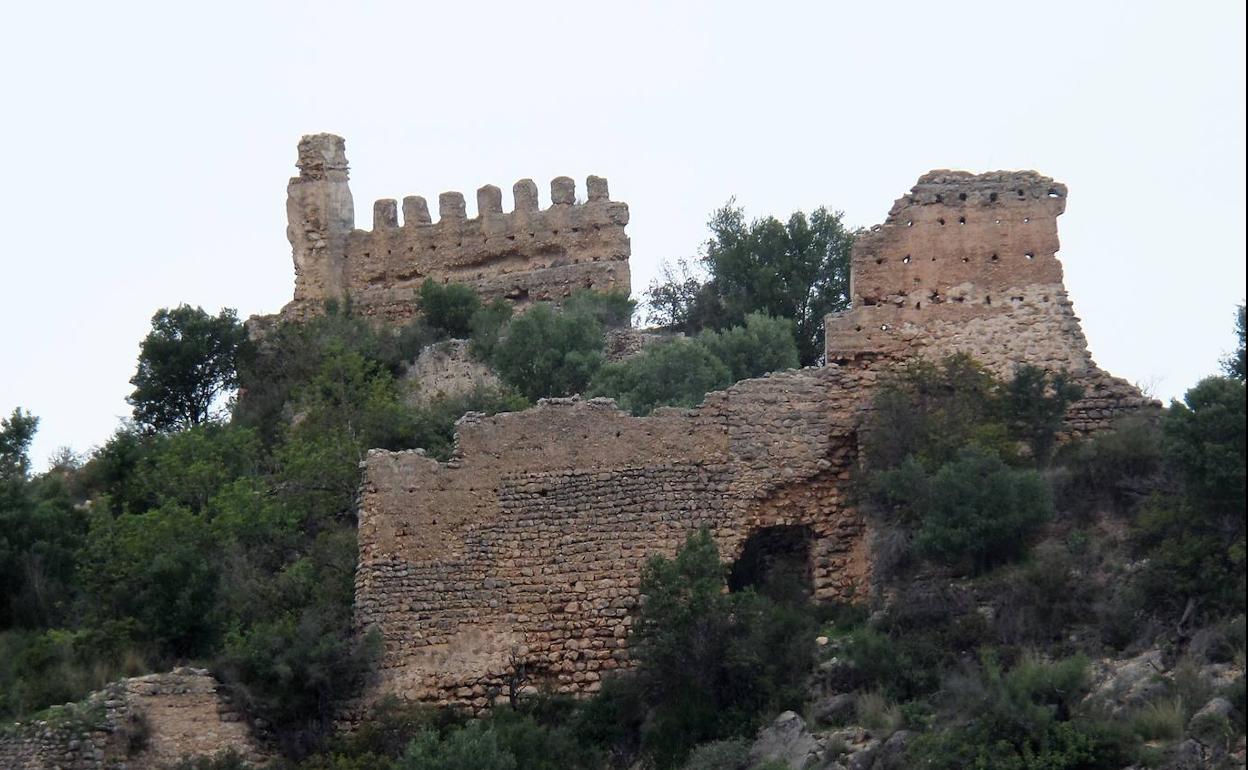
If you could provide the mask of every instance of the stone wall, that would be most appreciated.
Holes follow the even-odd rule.
[[[466,417],[459,423],[456,456],[444,465],[415,452],[371,452],[365,463],[359,518],[360,561],[355,584],[358,626],[378,629],[385,646],[369,699],[389,693],[416,700],[481,708],[506,692],[509,676],[521,664],[528,675],[565,693],[594,693],[604,672],[629,665],[627,637],[643,564],[652,555],[672,556],[689,533],[709,526],[726,557],[734,558],[750,535],[772,526],[803,525],[812,533],[808,570],[817,600],[848,600],[867,590],[868,572],[863,522],[848,500],[847,482],[856,459],[855,427],[864,381],[874,375],[830,366],[747,381],[708,397],[700,408],[688,411],[664,409],[642,419],[622,412],[609,400],[549,400],[521,413]]]
[[[253,763],[263,763],[268,757],[254,741],[248,727],[215,680],[203,669],[181,668],[165,674],[154,674],[117,681],[79,703],[56,708],[46,719],[0,729],[0,768],[15,770],[157,770],[187,757],[210,756],[232,749]]]
[[[1027,363],[1053,371],[1068,371],[1084,388],[1085,398],[1071,407],[1066,430],[1075,435],[1105,428],[1116,418],[1154,404],[1136,388],[1096,367],[1064,284],[1056,220],[1066,207],[1067,187],[1032,171],[976,174],[936,170],[922,176],[909,194],[895,202],[884,223],[863,234],[855,244],[851,269],[851,310],[825,318],[827,361],[844,363],[863,359],[903,361],[916,356],[939,357],[955,352],[967,352],[1000,376],[1009,378],[1017,365]]]
[[[306,135],[299,144],[297,165],[301,173],[288,183],[288,238],[291,242],[296,275],[294,299],[282,312],[297,319],[322,310],[327,300],[350,303],[355,313],[389,323],[406,322],[418,311],[418,289],[426,279],[469,284],[487,301],[503,297],[521,304],[541,300],[557,301],[578,289],[630,292],[630,243],[625,231],[629,216],[627,204],[609,200],[607,180],[593,176],[587,178],[586,202],[578,202],[575,181],[563,176],[550,182],[550,207],[539,209],[537,184],[524,179],[513,185],[514,211],[503,212],[501,189],[488,184],[476,192],[478,216],[468,220],[463,194],[449,191],[438,196],[439,220],[432,223],[427,202],[420,196],[374,203],[372,231],[355,229],[344,140],[331,134]]]
[[[687,411],[664,409],[642,419],[623,413],[608,400],[550,400],[522,413],[464,417],[458,425],[456,455],[444,465],[416,452],[371,452],[365,462],[360,504],[356,612],[359,628],[379,631],[385,648],[365,700],[389,694],[431,703],[483,708],[518,684],[548,683],[562,693],[596,692],[604,672],[629,666],[628,634],[643,564],[652,555],[672,556],[689,532],[708,526],[728,560],[740,555],[748,539],[798,525],[810,534],[807,568],[816,601],[854,600],[870,587],[866,524],[848,500],[857,459],[857,432],[876,380],[913,356],[968,352],[1005,377],[1021,362],[1070,372],[1086,389],[1067,417],[1067,431],[1076,434],[1107,428],[1115,418],[1153,405],[1136,389],[1096,368],[1064,288],[1055,222],[1065,205],[1066,188],[1033,172],[984,174],[933,171],[891,209],[887,221],[860,238],[853,256],[853,310],[827,318],[827,365],[741,382]]]

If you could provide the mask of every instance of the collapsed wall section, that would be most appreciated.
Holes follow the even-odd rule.
[[[1137,388],[1102,371],[1092,360],[1086,339],[1065,288],[1058,250],[1057,218],[1066,209],[1067,187],[1033,171],[974,173],[936,170],[922,176],[909,194],[896,201],[884,222],[860,236],[854,246],[851,269],[851,309],[825,318],[826,357],[829,362],[874,360],[903,361],[916,356],[940,357],[957,352],[968,353],[999,376],[1010,378],[1018,365],[1029,364],[1051,371],[1067,371],[1084,389],[1084,398],[1071,407],[1065,427],[1075,435],[1106,428],[1114,419],[1153,404]]]
[[[726,558],[734,558],[748,536],[766,526],[804,525],[813,533],[808,565],[816,600],[849,600],[866,590],[868,577],[863,522],[848,500],[847,484],[856,456],[855,426],[863,375],[828,366],[748,381],[709,396],[698,410],[660,410],[647,418],[630,417],[608,400],[550,400],[522,413],[466,418],[459,425],[457,455],[444,465],[415,452],[371,452],[366,461],[359,516],[360,561],[356,581],[357,625],[380,632],[384,649],[368,699],[391,693],[407,699],[480,708],[507,694],[510,686],[545,683],[564,693],[596,692],[603,673],[629,665],[628,637],[642,566],[651,555],[672,556],[690,532],[709,527]]]
[[[0,728],[0,767],[10,770],[50,770],[69,767],[75,770],[157,770],[187,758],[212,756],[231,750],[255,765],[265,762],[268,757],[251,735],[250,729],[215,679],[204,669],[180,668],[167,672],[116,681],[79,703],[58,707],[46,719]]]
[[[503,212],[501,189],[489,184],[476,193],[477,217],[467,219],[464,195],[454,191],[439,195],[439,220],[433,223],[426,200],[419,196],[374,203],[372,230],[355,229],[343,138],[323,133],[304,137],[299,146],[299,176],[291,179],[288,189],[288,231],[296,272],[295,297],[283,312],[297,318],[321,312],[327,301],[349,303],[354,313],[384,322],[401,323],[411,319],[419,308],[419,287],[426,281],[467,283],[487,302],[500,297],[521,304],[536,301],[559,301],[577,289],[630,292],[629,256],[632,250],[625,229],[630,217],[626,203],[610,201],[607,180],[591,175],[587,180],[587,200],[578,203],[575,181],[561,176],[550,182],[550,207],[540,209],[536,184],[527,178],[513,185],[514,211]]]

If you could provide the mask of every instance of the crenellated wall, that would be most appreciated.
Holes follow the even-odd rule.
[[[1064,284],[1056,219],[1066,209],[1067,187],[1033,171],[973,173],[939,170],[923,175],[908,194],[895,202],[884,223],[864,233],[855,244],[851,268],[851,310],[825,318],[826,360],[843,363],[868,359],[902,361],[915,356],[939,357],[955,352],[967,352],[1000,376],[1010,378],[1018,364],[1031,364],[1052,371],[1067,371],[1084,387],[1084,399],[1072,406],[1065,426],[1068,432],[1076,435],[1104,428],[1119,416],[1154,404],[1136,388],[1096,367]]]
[[[465,197],[459,192],[443,192],[438,199],[438,222],[432,222],[427,201],[419,196],[381,200],[374,203],[372,230],[356,230],[343,138],[327,134],[304,136],[299,145],[299,175],[288,184],[288,231],[296,272],[295,298],[282,312],[297,318],[321,311],[327,300],[349,303],[356,314],[398,324],[410,319],[418,309],[418,289],[426,279],[471,285],[483,299],[504,298],[521,304],[541,300],[558,301],[578,289],[630,292],[628,206],[609,199],[607,180],[593,176],[587,178],[585,202],[578,202],[575,181],[561,176],[550,183],[550,207],[541,209],[536,183],[525,178],[513,186],[514,211],[503,212],[501,189],[490,184],[476,191],[477,217],[467,219]]]

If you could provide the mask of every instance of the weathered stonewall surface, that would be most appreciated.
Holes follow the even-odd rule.
[[[1016,365],[1027,363],[1053,371],[1067,370],[1084,389],[1084,398],[1073,406],[1066,423],[1067,432],[1076,435],[1108,427],[1116,417],[1153,404],[1137,388],[1100,370],[1091,358],[1086,341],[1063,282],[1056,219],[1066,209],[1067,187],[1032,171],[974,174],[941,170],[923,175],[909,194],[896,201],[884,222],[861,236],[855,244],[851,269],[852,309],[825,319],[827,361],[844,363],[868,359],[903,360],[916,356],[940,357],[955,352],[967,352],[1000,376],[1011,377]]]
[[[248,728],[217,683],[204,669],[180,668],[164,674],[154,674],[117,681],[79,703],[62,708],[46,720],[0,728],[0,768],[7,770],[157,770],[187,757],[209,756],[232,749],[252,763],[263,763],[267,758],[253,739]]]
[[[537,184],[527,178],[513,185],[514,211],[504,213],[500,188],[487,184],[476,192],[478,217],[467,219],[464,195],[454,191],[439,195],[439,220],[433,223],[426,200],[418,196],[404,198],[401,206],[393,199],[374,203],[372,231],[355,229],[344,139],[328,134],[304,136],[298,145],[298,175],[288,183],[288,238],[291,244],[296,275],[294,298],[283,310],[285,317],[302,318],[322,311],[327,300],[350,304],[354,313],[383,322],[403,323],[418,311],[418,288],[428,277],[439,282],[461,282],[473,287],[485,301],[503,297],[521,304],[541,300],[558,301],[581,287],[598,291],[630,291],[629,259],[631,247],[624,229],[630,219],[627,204],[609,200],[607,180],[591,175],[586,182],[587,201],[578,203],[575,181],[561,176],[550,182],[550,207],[539,209]]]
[[[407,699],[482,709],[515,688],[549,684],[562,693],[593,693],[606,672],[629,666],[628,636],[642,565],[653,554],[673,555],[688,533],[708,526],[727,560],[739,557],[749,539],[785,527],[801,527],[810,535],[807,568],[816,601],[851,600],[865,595],[871,581],[866,523],[849,502],[862,416],[878,378],[913,356],[968,351],[1000,374],[1010,375],[1018,362],[1071,371],[1088,392],[1067,417],[1068,434],[1106,428],[1114,418],[1151,405],[1135,388],[1096,369],[1063,287],[1055,223],[1065,204],[1066,188],[1032,172],[984,174],[933,171],[892,208],[886,223],[860,239],[853,260],[853,310],[828,318],[828,365],[743,381],[686,411],[663,409],[646,418],[631,417],[608,400],[550,399],[522,413],[464,417],[458,425],[456,454],[444,465],[415,452],[372,451],[366,459],[360,500],[356,616],[359,628],[379,631],[385,648],[365,701],[391,693]]]
[[[385,646],[371,696],[392,693],[411,699],[480,708],[504,694],[516,669],[565,693],[596,692],[603,673],[629,664],[627,641],[642,563],[653,554],[673,555],[688,533],[706,525],[728,558],[736,558],[748,536],[770,526],[805,525],[812,533],[809,574],[818,600],[849,600],[868,588],[864,524],[849,502],[847,483],[856,460],[855,426],[863,382],[875,375],[831,366],[747,381],[708,397],[696,411],[660,410],[645,419],[627,415],[606,399],[549,399],[524,412],[484,417],[469,414],[459,422],[456,456],[444,465],[415,452],[372,451],[366,459],[359,518],[360,561],[356,579],[357,623],[380,632]]]

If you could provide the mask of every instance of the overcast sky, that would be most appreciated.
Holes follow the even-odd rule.
[[[695,254],[709,213],[734,195],[752,217],[830,205],[854,225],[871,226],[927,169],[1035,169],[1070,185],[1067,212],[1059,221],[1067,284],[1098,364],[1164,398],[1182,395],[1233,346],[1232,315],[1245,286],[1245,23],[1243,2],[849,3],[678,2],[252,3],[11,3],[0,27],[0,137],[6,174],[0,189],[0,412],[22,405],[42,419],[33,457],[40,464],[61,445],[83,451],[106,440],[124,414],[138,347],[155,309],[183,302],[250,315],[277,311],[294,288],[283,201],[299,135],[329,130],[346,137],[358,226],[370,227],[372,200],[461,189],[473,210],[477,186],[498,184],[510,209],[510,185],[522,177],[537,179],[546,206],[551,177],[593,174],[607,176],[613,197],[631,205],[633,295],[639,296],[664,260]]]

